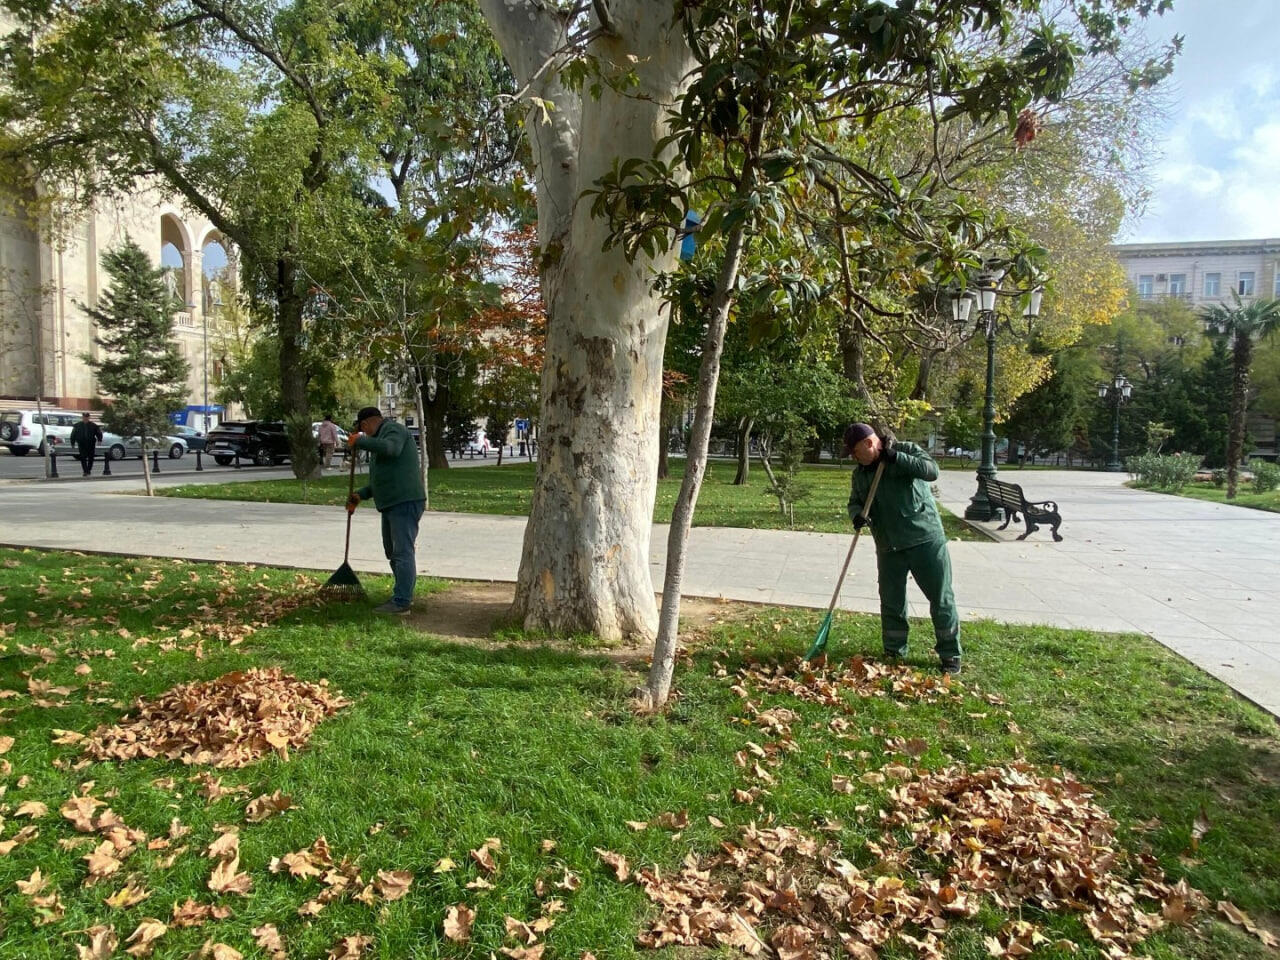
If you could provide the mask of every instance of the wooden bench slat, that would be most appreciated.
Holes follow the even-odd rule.
[[[1052,501],[1032,502],[1028,501],[1020,485],[990,478],[984,478],[983,483],[989,502],[1003,509],[1006,514],[1005,522],[997,529],[1004,530],[1011,521],[1017,521],[1019,513],[1028,529],[1016,539],[1024,540],[1042,524],[1051,525],[1054,541],[1063,540],[1058,531],[1062,521],[1056,502]]]

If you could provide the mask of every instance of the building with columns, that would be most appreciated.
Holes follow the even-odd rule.
[[[30,406],[38,391],[45,403],[65,409],[97,409],[100,405],[95,377],[85,358],[97,356],[94,324],[82,307],[96,302],[108,280],[102,268],[102,255],[129,236],[169,271],[170,286],[186,306],[175,315],[175,336],[190,366],[188,394],[191,406],[209,406],[220,371],[217,313],[222,278],[235,285],[235,250],[208,221],[175,204],[155,188],[146,188],[127,198],[102,204],[56,240],[32,212],[32,198],[0,195],[0,409]],[[205,270],[206,259],[217,267]]]

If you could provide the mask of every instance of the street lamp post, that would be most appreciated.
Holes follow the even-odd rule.
[[[1098,395],[1101,400],[1110,398],[1113,404],[1113,442],[1111,456],[1105,467],[1108,472],[1119,472],[1123,470],[1123,466],[1119,454],[1120,405],[1131,397],[1132,385],[1123,374],[1117,374],[1112,383],[1103,383],[1098,386]]]
[[[995,450],[996,438],[994,430],[995,406],[994,389],[996,336],[1000,325],[996,308],[998,296],[1026,296],[1023,314],[1029,325],[1039,315],[1043,291],[1039,286],[1027,291],[1006,294],[999,289],[1005,275],[1003,270],[985,272],[979,276],[976,297],[968,292],[962,292],[952,296],[953,318],[957,323],[966,323],[975,298],[978,306],[979,328],[984,333],[987,348],[984,405],[984,428],[982,436],[981,458],[977,473],[977,488],[964,512],[965,519],[987,521],[1004,519],[1002,509],[990,503],[986,490],[986,482],[996,478]]]

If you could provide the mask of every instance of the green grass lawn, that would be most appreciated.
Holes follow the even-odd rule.
[[[1164,490],[1130,481],[1129,486],[1154,492],[1164,493],[1271,512],[1280,512],[1280,489],[1264,493],[1255,493],[1250,483],[1240,482],[1235,500],[1227,500],[1225,486],[1219,488],[1210,482],[1201,482],[1189,484],[1179,491]]]
[[[525,462],[495,467],[430,470],[430,508],[437,511],[526,516],[530,509],[535,465]],[[725,461],[711,461],[701,490],[693,525],[781,529],[788,527],[773,498],[765,493],[766,481],[762,470],[752,469],[747,485],[733,486],[736,465]],[[347,497],[348,480],[340,476],[330,476],[308,483],[305,502],[301,482],[291,479],[215,484],[193,484],[157,489],[159,495],[192,498],[341,505]],[[811,493],[795,505],[795,530],[826,532],[851,532],[847,511],[850,482],[849,467],[804,466],[803,479]],[[669,522],[683,474],[683,461],[673,460],[669,477],[659,482],[654,514],[655,522]],[[988,539],[939,506],[948,538],[981,541]]]
[[[512,946],[505,917],[532,923],[553,896],[565,906],[541,937],[551,958],[629,958],[655,911],[637,885],[618,882],[593,851],[604,848],[672,877],[687,856],[716,854],[749,824],[797,826],[874,877],[900,871],[875,853],[894,786],[864,776],[903,757],[893,743],[915,743],[916,767],[1003,764],[1022,757],[1047,774],[1061,767],[1095,788],[1128,851],[1150,854],[1172,879],[1185,878],[1214,901],[1229,900],[1275,931],[1280,920],[1280,740],[1272,718],[1238,701],[1226,688],[1145,638],[976,623],[967,628],[968,668],[955,697],[927,703],[890,695],[817,703],[786,693],[755,692],[750,704],[730,688],[742,663],[786,661],[808,646],[820,614],[727,605],[685,637],[692,655],[677,668],[678,698],[664,717],[636,716],[627,699],[643,668],[602,655],[528,643],[450,643],[355,604],[289,608],[323,579],[286,571],[0,549],[0,843],[29,825],[39,832],[0,856],[0,958],[73,957],[94,925],[112,925],[122,943],[145,917],[167,921],[186,898],[229,910],[198,927],[171,927],[156,943],[155,958],[185,958],[214,942],[260,958],[251,930],[274,923],[294,958],[323,958],[340,937],[368,935],[379,958],[479,958]],[[209,800],[193,779],[208,771],[162,759],[86,762],[70,736],[118,721],[136,697],[153,697],[180,683],[271,665],[312,683],[324,679],[351,701],[285,761],[273,755],[243,768],[212,771],[229,793]],[[270,872],[271,861],[311,846],[321,836],[369,882],[381,871],[409,871],[414,879],[407,895],[392,902],[341,898],[305,919],[297,911],[322,891],[321,879]],[[154,851],[140,836],[118,873],[86,888],[86,856],[101,837],[78,832],[58,810],[77,794],[99,798],[131,829],[162,840],[175,819],[191,832]],[[1049,941],[1077,940],[1082,958],[1103,958],[1077,918],[1023,904],[1000,908],[987,898],[974,918],[951,923],[943,941],[948,958],[987,958],[984,940],[1014,918],[1035,922]],[[1140,951],[1156,958],[1261,958],[1271,955],[1243,931],[1212,919],[1193,932],[1161,930]],[[754,711],[784,707],[795,712],[793,747],[771,771],[775,784],[751,804],[733,802],[734,791],[753,782],[734,754],[772,739]],[[239,828],[239,865],[252,884],[246,896],[211,892],[209,847],[221,827]],[[874,617],[842,616],[832,637],[833,655],[875,650],[880,645]],[[277,790],[292,798],[293,808],[259,823],[246,822],[247,800]],[[470,944],[447,940],[442,919],[459,902],[476,912]],[[47,924],[24,889],[37,868],[62,906]],[[687,828],[631,830],[626,823],[683,812]],[[501,840],[492,874],[468,856],[489,838]],[[425,625],[442,582],[419,587]],[[880,954],[890,960],[918,955],[895,939]],[[146,898],[133,905],[109,906],[127,886]],[[680,949],[667,956],[741,956],[736,952]],[[387,578],[367,578],[374,600],[389,592]],[[581,880],[576,890],[556,889],[566,871]],[[1036,956],[1067,957],[1066,948],[1045,945]],[[1193,850],[1192,826],[1203,809],[1202,836]],[[243,623],[261,627],[233,646]],[[848,793],[832,789],[835,775],[849,778]],[[914,648],[927,665],[921,624]]]

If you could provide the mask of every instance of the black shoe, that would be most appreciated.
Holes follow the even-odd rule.
[[[961,659],[957,657],[955,658],[944,658],[940,660],[940,666],[942,673],[952,675],[959,675],[961,672]]]
[[[900,665],[903,661],[905,654],[896,653],[888,651],[883,651],[880,658],[881,661],[889,665],[894,666]]]

